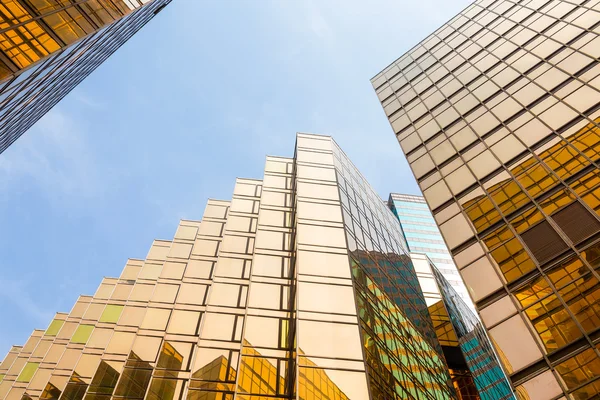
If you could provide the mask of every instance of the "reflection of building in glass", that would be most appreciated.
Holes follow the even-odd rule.
[[[403,194],[391,193],[387,204],[399,220],[409,251],[426,254],[448,281],[463,298],[467,304],[471,303],[467,290],[452,259],[452,257],[447,247],[432,215],[428,208],[424,198],[421,196]]]
[[[395,218],[329,136],[298,134],[294,158],[267,157],[263,180],[237,179],[232,201],[209,200],[201,221],[181,221],[172,241],[155,240],[145,260],[129,260],[119,278],[105,278],[94,296],[81,296],[70,313],[58,313],[46,330],[36,330],[24,346],[15,346],[0,364],[0,399],[102,399],[113,398],[171,400],[184,398],[198,400],[314,399],[329,400],[397,399],[441,400],[457,398],[427,307],[402,239],[401,231]]]
[[[566,397],[580,400],[600,397],[600,352],[597,347],[600,325],[599,241],[600,237],[600,107],[600,40],[597,29],[600,19],[597,5],[589,2],[478,0],[371,80],[383,107],[470,294],[516,392],[522,399],[550,399]]]
[[[92,0],[74,1],[58,0],[0,0],[0,154],[49,110],[172,0]]]

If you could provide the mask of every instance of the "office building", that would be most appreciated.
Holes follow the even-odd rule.
[[[472,4],[373,78],[373,86],[493,343],[520,399],[591,399],[600,396],[600,283],[597,269],[600,264],[600,171],[599,167],[600,132],[598,124],[600,116],[600,37],[600,5],[599,1],[481,0]]]
[[[488,400],[515,399],[513,391],[509,382],[482,324],[473,311],[471,302],[466,302],[431,259],[426,254],[409,253],[428,308],[429,314],[433,322],[435,331],[448,366],[452,381],[460,400]]]
[[[418,280],[407,252],[397,220],[333,140],[326,136],[298,134],[293,158],[267,157],[263,180],[237,179],[231,201],[209,200],[201,221],[181,221],[172,241],[155,240],[144,260],[130,259],[118,278],[105,278],[93,296],[81,296],[69,313],[58,313],[45,330],[35,330],[25,345],[13,347],[0,366],[0,399],[159,399],[226,400],[289,399],[397,399],[441,400],[457,398]]]
[[[387,204],[400,222],[402,232],[406,240],[409,252],[426,254],[466,303],[473,307],[467,290],[461,278],[435,221],[423,197],[412,195],[391,193]]]
[[[0,154],[5,150],[38,120],[168,4],[172,0],[93,0],[77,1],[55,0],[0,0]]]

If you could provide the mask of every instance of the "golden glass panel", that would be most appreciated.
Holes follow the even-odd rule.
[[[586,332],[590,332],[596,329],[600,324],[600,284],[597,279],[592,274],[588,274],[559,290],[559,294],[567,304],[570,309]]]
[[[88,389],[88,394],[85,399],[91,398],[100,400],[101,396],[106,396],[107,398],[112,395],[117,383],[123,364],[122,362],[108,361],[102,360],[99,365]],[[91,396],[95,394],[97,396]]]
[[[600,265],[600,244],[596,244],[585,250],[582,253],[583,258],[588,262],[593,269],[597,269]]]
[[[539,276],[513,292],[514,295],[521,305],[522,308],[526,308],[538,300],[547,296],[547,295],[554,294],[548,282],[544,276]]]
[[[570,282],[584,275],[590,271],[577,256],[574,256],[569,259],[550,269],[544,272],[558,289]]]
[[[544,218],[541,212],[535,207],[534,207],[522,213],[511,221],[512,226],[514,227],[517,233],[521,234],[528,229]]]
[[[531,322],[538,334],[547,351],[552,351],[562,347],[572,342],[582,336],[582,333],[561,303],[555,294],[549,296],[527,309],[525,311]]]
[[[251,356],[243,355],[240,364],[240,372],[238,382],[238,391],[245,393],[263,395],[270,395],[285,394],[284,389],[286,384],[287,362],[282,360],[257,356]]]
[[[557,174],[559,178],[566,179],[584,168],[588,163],[584,156],[571,147],[566,141],[562,140],[561,141],[548,150],[541,154],[540,156],[547,166]]]
[[[439,341],[442,346],[459,346],[458,339],[451,323],[450,318],[442,301],[438,301],[438,302],[428,307],[429,314],[431,317],[436,335]]]
[[[513,233],[508,226],[501,226],[495,230],[484,237],[483,241],[488,249],[493,249],[498,245],[511,239],[515,237]]]
[[[535,269],[535,265],[517,238],[513,238],[495,249],[490,253],[498,265],[501,271],[508,282],[512,281]]]
[[[53,384],[49,382],[48,382],[41,394],[39,399],[52,400],[58,400],[61,394],[61,390],[60,390]]]
[[[529,194],[534,198],[541,193],[543,193],[556,184],[558,180],[546,167],[536,162],[536,164],[522,173],[516,176],[516,178]]]
[[[335,370],[329,370],[317,368],[300,367],[298,381],[298,399],[303,400],[334,399],[338,400],[361,399],[369,399],[366,378],[364,372],[359,372]]]
[[[194,367],[192,370],[192,379],[217,382],[235,382],[239,357],[239,351],[235,351],[226,349],[198,348],[196,351],[197,356],[194,362]],[[201,387],[202,383],[195,383],[192,381],[189,387]]]
[[[600,360],[594,351],[594,349],[587,349],[556,366],[556,370],[560,375],[568,388],[571,389],[595,377],[600,376]]]
[[[115,396],[121,396],[130,399],[143,399],[150,381],[152,370],[150,366],[142,363],[138,368],[124,368],[121,379],[118,384],[115,391]]]
[[[597,161],[600,157],[600,130],[595,123],[591,123],[568,139],[577,149],[593,161]],[[594,120],[597,124],[598,119]]]
[[[500,210],[503,215],[507,215],[528,203],[530,201],[529,197],[525,194],[517,183],[514,180],[510,179],[506,181],[496,185],[495,188],[490,195]]]
[[[560,190],[552,195],[548,198],[541,201],[540,205],[542,209],[547,215],[551,215],[557,210],[575,201],[575,197],[569,190],[565,188]]]
[[[180,394],[183,386],[184,381],[176,379],[166,378],[162,378],[154,377],[151,382],[149,390],[146,396],[146,400],[168,400],[179,399]]]

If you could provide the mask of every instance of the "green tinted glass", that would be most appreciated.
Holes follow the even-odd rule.
[[[123,308],[123,306],[117,305],[107,305],[101,317],[100,318],[99,322],[110,323],[117,323],[118,320],[122,312]]]
[[[86,344],[95,326],[91,325],[79,325],[77,329],[73,335],[70,342],[82,344]]]
[[[60,320],[54,319],[49,326],[45,333],[46,335],[51,336],[56,336],[62,327],[64,323],[64,320]]]
[[[37,363],[27,362],[17,379],[17,382],[30,382],[30,381],[37,370],[39,365],[39,363]]]

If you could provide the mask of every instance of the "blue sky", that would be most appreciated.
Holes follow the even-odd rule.
[[[467,5],[470,0],[370,1],[332,0],[231,0],[221,1],[175,0],[0,157],[0,360],[13,344],[23,344],[34,328],[45,329],[56,311],[68,312],[80,294],[93,294],[103,276],[118,276],[128,258],[144,258],[154,238],[171,239],[180,219],[200,219],[208,197],[230,199],[236,177],[261,178],[266,154],[292,156],[296,131],[331,134],[382,197],[392,191],[418,194],[418,189],[370,84],[369,79]]]

